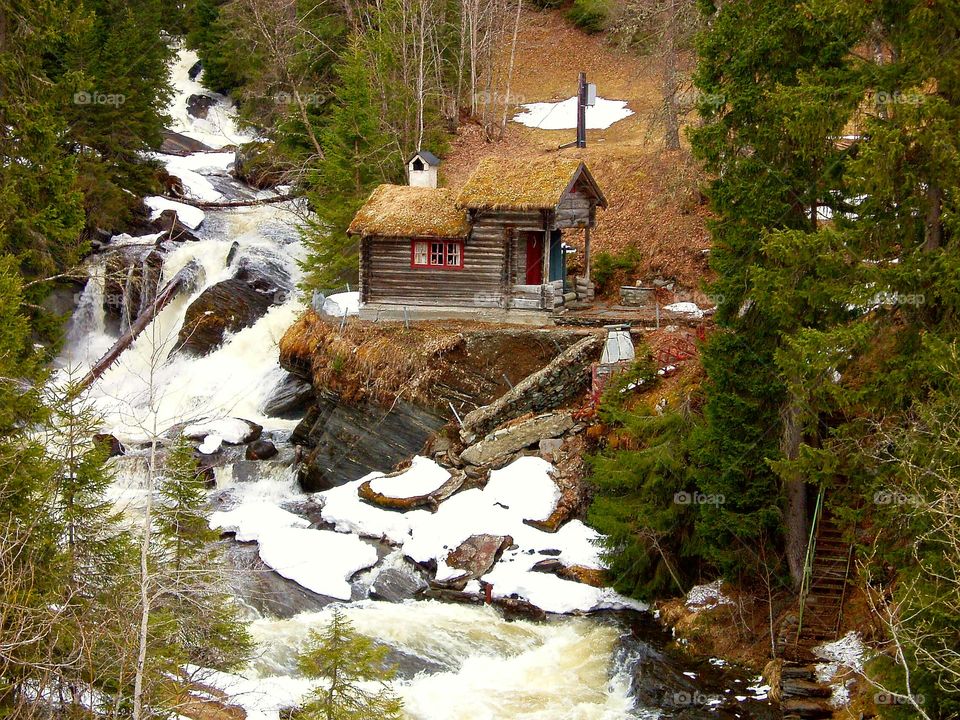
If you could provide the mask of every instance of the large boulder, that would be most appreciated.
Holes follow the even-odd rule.
[[[414,567],[387,567],[379,572],[370,587],[369,593],[371,598],[393,602],[399,602],[416,597],[429,586]]]
[[[263,404],[260,409],[265,415],[273,417],[283,417],[300,414],[307,408],[314,396],[312,385],[308,382],[288,372],[281,381],[276,384]]]
[[[198,152],[209,152],[214,149],[200,141],[168,129],[161,130],[162,143],[158,151],[164,154],[183,156]]]
[[[511,458],[517,451],[546,439],[559,437],[576,425],[571,412],[554,412],[527,419],[494,431],[479,442],[465,449],[460,455],[462,462],[472,465],[487,465],[495,467]]]
[[[183,351],[196,355],[203,355],[222,344],[226,332],[236,332],[254,324],[264,315],[271,306],[285,302],[291,289],[290,275],[280,258],[273,254],[253,251],[234,260],[235,270],[234,276],[208,288],[188,307],[174,352]]]
[[[438,584],[456,589],[463,589],[470,580],[477,579],[489,572],[505,550],[513,544],[513,538],[508,535],[499,535],[482,534],[470,536],[447,556],[446,563],[452,568],[463,571],[460,575],[450,580]]]
[[[161,285],[161,278],[163,259],[153,246],[143,246],[127,245],[111,250],[105,256],[105,267],[104,308],[107,313],[122,321],[121,328],[126,329],[151,303]]]
[[[399,463],[420,452],[428,438],[446,424],[445,418],[419,406],[401,399],[387,407],[368,401],[353,403],[343,402],[337,394],[318,388],[313,404],[291,435],[290,442],[301,447],[303,460],[299,468],[299,480],[304,492],[319,492],[374,472],[389,472]]]
[[[226,332],[235,332],[255,324],[266,312],[273,303],[272,295],[255,290],[241,280],[231,278],[207,288],[188,308],[173,352],[185,352],[195,355],[205,355],[222,343]]]

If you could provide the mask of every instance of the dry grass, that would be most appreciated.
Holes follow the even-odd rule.
[[[397,237],[465,237],[468,231],[467,214],[456,207],[452,190],[383,184],[376,188],[355,216],[348,229],[348,234],[366,236]]]
[[[548,210],[556,207],[582,165],[581,161],[574,158],[548,157],[535,160],[525,159],[520,160],[501,157],[490,157],[482,159],[457,196],[457,207],[488,210],[512,209],[521,210]]]
[[[286,367],[299,367],[310,372],[314,386],[338,393],[347,403],[367,399],[379,402],[392,402],[399,397],[409,400],[430,401],[430,388],[442,371],[441,357],[463,343],[461,327],[427,323],[412,324],[409,329],[400,324],[371,326],[359,323],[346,326],[341,333],[339,326],[325,322],[314,311],[307,311],[288,329],[280,343],[281,363]]]

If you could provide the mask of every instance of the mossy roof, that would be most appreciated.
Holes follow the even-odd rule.
[[[555,208],[563,197],[578,181],[585,185],[596,198],[599,205],[606,208],[607,202],[599,187],[584,163],[578,159],[554,157],[541,159],[488,157],[481,161],[455,200],[458,207],[473,210],[546,210]]]
[[[348,234],[361,236],[404,237],[423,237],[458,238],[467,236],[469,226],[466,212],[456,206],[454,193],[450,189],[440,188],[417,187],[383,184],[375,189],[355,216],[348,229]]]

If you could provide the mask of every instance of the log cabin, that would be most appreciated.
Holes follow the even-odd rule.
[[[382,185],[376,188],[351,222],[347,233],[360,238],[360,284],[361,318],[448,317],[534,321],[544,319],[567,302],[593,294],[589,278],[590,230],[595,225],[597,207],[608,207],[604,195],[583,161],[559,157],[536,161],[487,157],[481,161],[460,192],[427,186]],[[567,278],[565,235],[583,232],[583,276]]]

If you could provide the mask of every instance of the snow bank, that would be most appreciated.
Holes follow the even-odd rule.
[[[279,528],[307,528],[311,524],[308,520],[281,508],[269,501],[254,501],[243,503],[236,508],[226,511],[218,511],[211,514],[209,521],[211,528],[221,529],[225,532],[235,532],[237,541],[244,542],[257,541],[262,537]]]
[[[211,514],[210,525],[228,532],[235,532],[237,540],[242,542],[257,541],[261,560],[279,574],[316,593],[343,600],[350,600],[351,588],[348,581],[355,573],[376,563],[378,559],[376,549],[355,535],[325,530],[309,529],[309,521],[267,502],[248,502],[228,511],[221,511]]]
[[[205,213],[201,209],[187,204],[174,201],[158,196],[149,196],[143,199],[145,204],[151,211],[149,219],[154,220],[160,217],[161,213],[165,210],[171,209],[176,211],[178,220],[184,225],[192,230],[198,228],[203,222],[205,218]]]
[[[450,479],[450,473],[441,466],[432,460],[421,456],[416,456],[407,470],[397,475],[387,477],[382,475],[371,480],[370,486],[373,491],[391,498],[409,498],[423,496],[435,491]]]
[[[532,127],[549,130],[560,129],[573,129],[577,127],[577,115],[578,105],[576,96],[557,102],[542,102],[521,105],[522,111],[513,117],[513,121]],[[595,106],[586,108],[586,129],[605,129],[617,122],[635,113],[626,107],[628,102],[619,100],[608,100],[597,96]]]
[[[322,312],[328,315],[337,317],[348,316],[353,316],[358,314],[360,305],[359,292],[345,292],[331,295],[325,299],[322,308]]]
[[[703,311],[693,302],[679,302],[662,307],[666,311],[680,314],[689,315],[696,318],[702,318],[704,315]]]
[[[542,521],[547,519],[554,511],[562,493],[549,475],[553,465],[539,457],[522,457],[504,468],[491,472],[489,481],[483,492],[491,501],[517,513],[524,519]]]
[[[338,532],[355,533],[362,536],[376,538],[386,538],[390,543],[403,544],[410,535],[410,518],[416,513],[401,513],[383,509],[364,502],[358,496],[358,487],[366,481],[380,476],[380,473],[373,473],[360,479],[315,495],[323,504],[321,515],[323,520],[332,524]]]
[[[316,593],[342,600],[349,600],[351,596],[351,587],[348,581],[356,572],[375,565],[379,557],[375,548],[355,535],[331,531],[294,528],[281,528],[264,533],[258,540],[260,558],[277,573]]]

